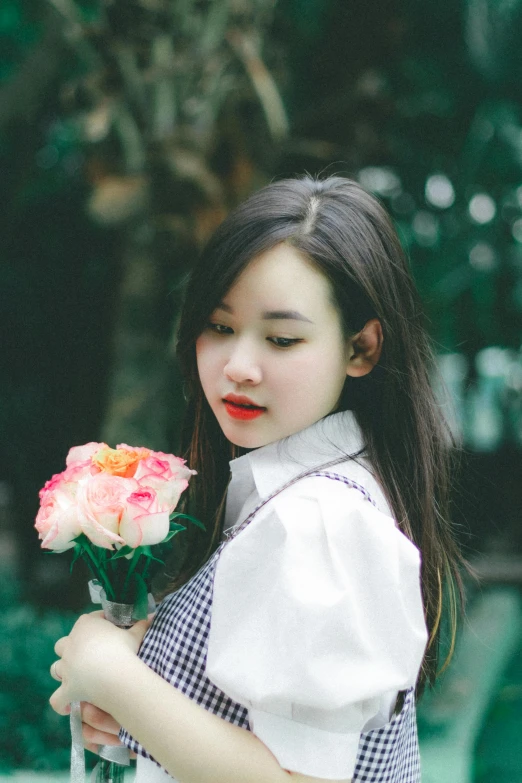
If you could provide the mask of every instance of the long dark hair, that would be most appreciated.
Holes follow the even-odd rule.
[[[227,217],[214,235],[191,274],[179,325],[177,349],[186,384],[187,410],[181,445],[190,466],[199,471],[200,479],[192,481],[188,504],[207,527],[206,535],[196,533],[175,587],[195,572],[219,541],[222,522],[222,508],[229,476],[228,462],[238,452],[225,438],[203,394],[197,373],[195,343],[210,315],[250,260],[279,243],[288,242],[314,263],[330,281],[347,336],[359,332],[370,318],[379,318],[383,331],[383,350],[377,366],[364,378],[347,378],[340,409],[352,409],[363,432],[368,457],[403,533],[418,546],[422,554],[422,590],[430,640],[420,678],[421,685],[436,678],[443,594],[449,594],[452,639],[455,634],[455,596],[463,590],[459,571],[462,560],[448,517],[452,446],[451,438],[430,385],[432,355],[419,300],[402,248],[389,218],[381,204],[354,181],[336,176],[322,180],[307,178],[277,181],[256,193]]]

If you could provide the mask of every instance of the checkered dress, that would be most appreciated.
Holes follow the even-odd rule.
[[[303,476],[299,476],[284,486],[260,504],[244,522],[233,530],[229,536],[194,577],[176,592],[166,597],[159,607],[153,623],[141,645],[139,656],[148,666],[198,704],[214,714],[246,730],[250,730],[247,708],[231,699],[211,682],[206,675],[205,668],[212,607],[213,585],[215,569],[222,548],[246,526],[260,509],[277,494]],[[402,708],[385,726],[361,734],[353,779],[354,783],[420,783],[420,760],[417,733],[414,688],[405,692]],[[369,502],[373,502],[366,490],[355,482],[339,474],[323,471],[314,471],[305,476],[321,476],[339,481],[361,492]],[[153,757],[122,728],[120,738],[128,747],[146,758]]]

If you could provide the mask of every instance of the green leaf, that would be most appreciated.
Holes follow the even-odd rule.
[[[169,532],[166,537],[163,541],[162,544],[169,542],[180,530],[184,530],[187,529],[179,525],[175,527],[178,529],[174,529]]]
[[[182,530],[186,530],[186,527],[177,523],[170,522],[170,530],[173,531],[177,532]]]
[[[147,545],[139,547],[139,548],[144,557],[150,560],[152,560],[163,564],[163,561],[158,559],[152,551],[152,550],[151,546]]]
[[[118,550],[110,557],[110,561],[113,561],[123,557],[125,557],[130,554],[133,550],[134,549],[129,546],[123,546]]]
[[[72,572],[73,567],[76,562],[78,559],[82,554],[82,546],[78,544],[76,544],[74,548],[74,553],[71,561],[70,568],[70,572]]]
[[[176,518],[182,518],[186,519],[190,521],[195,525],[204,531],[207,530],[206,529],[203,523],[197,519],[189,515],[175,512],[169,516],[171,521]]]
[[[74,539],[73,539],[77,544],[86,545],[90,546],[92,543],[88,537],[83,533],[81,533]]]
[[[187,519],[195,525],[195,526],[204,531],[206,530],[205,525],[199,520],[193,517],[186,515],[184,515],[186,519]]]

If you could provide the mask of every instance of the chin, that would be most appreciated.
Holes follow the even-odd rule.
[[[223,433],[228,441],[237,447],[249,449],[255,449],[265,445],[277,439],[251,431],[247,431],[248,427],[245,427],[242,432],[240,427],[236,428],[228,426],[225,427],[221,426]]]
[[[256,437],[251,435],[249,438],[246,434],[242,437],[237,435],[238,434],[231,435],[224,433],[227,440],[234,445],[241,448],[250,449],[255,449],[265,445],[271,441]]]

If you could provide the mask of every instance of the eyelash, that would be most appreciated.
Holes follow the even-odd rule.
[[[221,324],[209,322],[206,327],[220,335],[233,333],[233,330],[229,327],[225,326]]]
[[[281,348],[288,348],[298,343],[302,342],[302,340],[298,338],[279,338],[268,338],[276,347]]]
[[[283,349],[288,348],[298,343],[302,342],[302,338],[293,338],[273,337],[271,338],[266,338],[276,347]],[[209,322],[206,327],[213,331],[219,335],[233,334],[233,328],[220,324]]]

